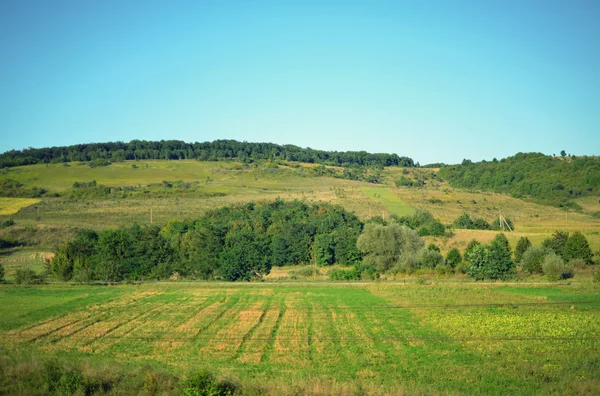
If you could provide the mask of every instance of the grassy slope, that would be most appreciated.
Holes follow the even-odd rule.
[[[395,188],[394,181],[402,175],[402,168],[388,168],[383,173],[386,185],[378,186],[362,182],[325,177],[308,176],[301,171],[315,165],[303,165],[297,169],[285,167],[267,168],[263,165],[255,167],[232,162],[164,161],[139,161],[135,170],[131,162],[115,163],[108,167],[90,168],[86,165],[74,163],[68,167],[61,165],[36,165],[14,168],[0,175],[0,179],[12,178],[24,183],[26,187],[44,187],[53,192],[65,193],[75,181],[95,181],[110,186],[143,186],[160,183],[164,180],[174,181],[199,182],[203,191],[210,193],[225,193],[224,197],[179,196],[175,193],[165,198],[77,200],[62,198],[43,198],[38,205],[22,208],[16,215],[0,216],[0,220],[14,218],[18,225],[1,231],[22,239],[34,239],[43,246],[53,247],[59,239],[72,235],[72,228],[89,227],[99,229],[150,221],[150,212],[155,223],[163,223],[172,218],[197,217],[208,209],[249,200],[271,200],[277,197],[327,201],[342,205],[364,219],[372,215],[391,212],[403,215],[418,207],[429,210],[444,223],[450,223],[464,211],[491,221],[501,212],[515,221],[517,231],[508,237],[514,244],[520,235],[527,235],[537,244],[555,230],[581,230],[587,235],[594,251],[600,249],[600,219],[590,216],[594,211],[594,202],[588,199],[585,213],[569,213],[567,219],[565,212],[557,208],[519,200],[502,194],[463,191],[439,182],[432,177],[434,169],[409,169],[407,177],[411,179],[426,178],[427,185],[422,188]],[[493,237],[493,233],[477,231],[459,230],[452,240],[437,240],[446,249],[454,245],[463,247],[472,237],[486,239]],[[33,229],[19,229],[24,225],[49,232],[34,235]]]
[[[111,287],[49,286],[30,288],[0,287],[0,347],[9,350],[35,350],[40,354],[60,354],[70,359],[109,363],[117,360],[133,369],[150,365],[179,375],[203,366],[243,383],[261,383],[274,393],[288,393],[294,388],[327,393],[388,392],[461,393],[597,393],[600,389],[596,368],[600,358],[597,338],[598,334],[600,301],[597,292],[589,287],[520,287],[465,284],[435,286],[407,285],[334,286],[330,285],[282,285],[164,284]],[[531,316],[540,320],[528,321]]]

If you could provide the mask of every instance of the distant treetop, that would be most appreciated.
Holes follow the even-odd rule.
[[[151,159],[176,160],[185,159],[193,159],[207,161],[230,160],[246,161],[275,159],[310,163],[319,163],[335,166],[391,166],[414,167],[415,163],[410,157],[401,157],[396,154],[370,153],[363,151],[346,151],[342,152],[318,150],[290,145],[279,145],[271,143],[258,143],[240,142],[233,140],[217,140],[212,142],[194,143],[173,140],[149,141],[134,140],[128,143],[122,142],[95,143],[45,148],[30,148],[22,150],[13,150],[0,154],[0,168],[42,163],[56,163],[80,161],[92,161],[98,159],[105,159],[115,161]]]

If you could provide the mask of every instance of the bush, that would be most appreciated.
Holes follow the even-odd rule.
[[[600,283],[600,269],[598,270],[594,273],[593,280],[594,283]]]
[[[320,273],[319,269],[312,266],[308,266],[297,270],[291,271],[290,270],[290,275],[293,277],[303,277],[307,278],[312,277],[316,275],[320,275]]]
[[[23,269],[20,268],[16,270],[15,279],[16,284],[40,284],[45,282],[45,276],[42,274],[38,275],[31,269],[27,268]]]
[[[491,229],[496,231],[505,230],[506,226],[503,221],[502,223],[501,223],[499,218],[497,218],[492,222],[491,227]],[[515,230],[513,222],[510,218],[506,217],[504,219],[510,228],[510,230],[514,231]]]
[[[573,276],[573,272],[571,267],[565,264],[563,259],[559,256],[554,253],[549,253],[544,259],[542,266],[544,275],[551,281],[557,281],[563,279],[571,278]]]
[[[361,273],[356,268],[345,270],[334,268],[328,272],[329,280],[336,281],[346,281],[361,280]]]
[[[3,266],[0,262],[0,282],[4,282],[5,275],[5,271]]]
[[[187,396],[227,396],[236,394],[238,391],[238,387],[230,382],[222,382],[218,381],[213,374],[207,371],[201,371],[190,376],[182,385],[182,393]]]
[[[14,220],[10,219],[8,220],[7,220],[0,222],[0,228],[6,228],[15,225],[15,224]]]
[[[440,252],[435,250],[429,249],[421,249],[417,255],[421,267],[432,269],[437,267],[438,265],[442,265],[444,261],[442,256]]]
[[[455,268],[462,260],[461,254],[457,248],[452,248],[448,253],[446,257],[445,264],[451,267],[451,268]]]
[[[530,274],[541,274],[543,271],[542,266],[545,257],[549,254],[553,253],[553,251],[546,247],[542,246],[538,248],[531,247],[526,250],[521,259],[520,264],[521,268],[526,272]]]

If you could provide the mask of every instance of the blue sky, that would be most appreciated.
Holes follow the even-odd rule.
[[[571,0],[503,1],[202,1],[62,1],[2,0],[0,6],[0,151],[88,142],[173,139],[203,141],[227,138],[245,141],[262,141],[332,150],[361,150],[399,153],[424,163],[501,158],[523,150],[558,154],[561,149],[579,155],[600,154],[600,16],[600,2]]]

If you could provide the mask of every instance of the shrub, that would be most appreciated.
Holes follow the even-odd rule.
[[[0,282],[4,282],[5,275],[5,271],[3,266],[0,262]]]
[[[575,269],[585,269],[587,265],[583,259],[573,259],[568,262],[569,266],[570,266]]]
[[[0,222],[0,228],[6,228],[15,225],[15,224],[14,220],[10,219],[8,220],[7,220]]]
[[[428,249],[421,249],[418,253],[418,259],[422,267],[432,269],[439,265],[443,264],[443,257],[439,251],[434,250],[426,248]]]
[[[565,260],[582,259],[587,264],[593,264],[592,257],[593,255],[587,240],[581,232],[577,231],[569,236],[565,244],[563,256]]]
[[[24,269],[20,268],[16,270],[15,277],[15,282],[18,284],[40,284],[45,282],[45,276],[41,274],[37,275],[32,269],[26,268]]]
[[[329,280],[338,281],[344,281],[361,280],[361,273],[355,268],[345,270],[334,268],[328,272]]]
[[[227,396],[236,394],[238,391],[238,387],[230,382],[222,382],[218,381],[213,374],[207,371],[202,371],[192,375],[182,383],[182,393],[187,396]]]
[[[551,253],[545,256],[542,266],[544,275],[551,281],[557,281],[563,279],[571,278],[573,275],[572,268],[564,263],[564,260],[559,256],[554,253]]]
[[[312,277],[316,275],[320,275],[320,273],[319,269],[312,266],[308,266],[294,271],[290,271],[290,274],[293,278],[294,276],[299,277],[305,277],[307,278]]]
[[[598,270],[594,273],[593,280],[594,283],[600,283],[600,269]]]
[[[496,231],[505,230],[506,226],[503,221],[502,223],[501,223],[499,218],[497,218],[492,222],[491,227],[491,229]],[[513,222],[510,218],[506,217],[504,219],[512,231],[514,231],[515,230]]]
[[[445,263],[452,268],[455,268],[462,260],[461,254],[457,248],[452,248],[448,253],[446,257]]]
[[[548,254],[553,253],[553,251],[546,247],[542,246],[538,248],[531,247],[526,250],[521,259],[520,264],[522,269],[526,272],[532,274],[543,273],[542,266],[544,259]]]

